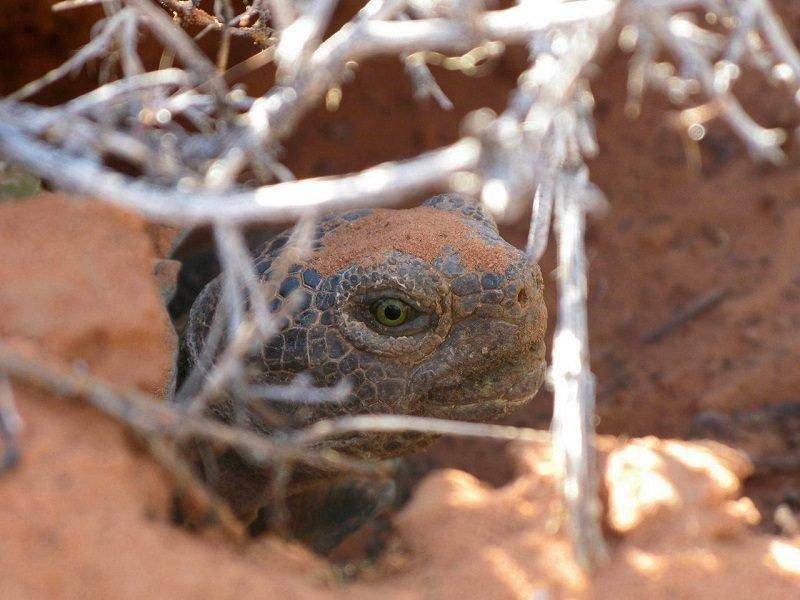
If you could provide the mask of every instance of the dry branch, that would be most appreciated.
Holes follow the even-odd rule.
[[[62,375],[23,361],[0,346],[0,369],[58,392],[83,395],[115,417],[155,436],[212,438],[235,447],[256,461],[315,461],[321,465],[364,468],[336,455],[298,447],[329,435],[367,429],[385,431],[415,428],[438,433],[511,437],[509,431],[483,426],[396,417],[362,416],[318,424],[287,439],[266,439],[183,410],[183,406],[201,407],[220,390],[239,385],[244,396],[279,392],[242,386],[239,364],[253,344],[273,334],[280,316],[268,314],[238,230],[244,223],[297,220],[311,213],[351,207],[391,205],[424,191],[449,188],[478,198],[499,217],[514,221],[534,202],[528,253],[535,260],[545,251],[553,215],[559,250],[559,319],[551,373],[556,393],[554,430],[557,456],[565,468],[565,492],[578,554],[585,565],[595,564],[603,553],[597,519],[592,430],[594,387],[588,360],[585,258],[582,245],[586,211],[598,204],[599,193],[589,182],[583,158],[595,152],[588,68],[597,49],[607,47],[621,29],[620,43],[633,53],[629,84],[632,103],[640,102],[648,85],[664,92],[675,102],[712,105],[758,159],[781,162],[784,132],[761,127],[738,103],[732,85],[742,68],[752,65],[782,80],[797,94],[800,80],[800,55],[767,0],[520,0],[510,8],[483,11],[483,2],[369,0],[355,18],[324,40],[336,1],[254,0],[237,15],[230,0],[216,2],[213,16],[189,0],[128,0],[102,3],[108,16],[96,29],[96,36],[64,65],[0,102],[0,157],[16,161],[60,187],[95,196],[166,223],[214,225],[226,283],[224,316],[212,328],[212,351],[228,332],[228,351],[213,365],[214,351],[203,359],[209,373],[193,374],[178,407],[158,404],[140,394],[116,391],[81,374]],[[300,119],[349,73],[354,63],[379,55],[395,55],[406,63],[418,89],[448,106],[423,60],[427,53],[464,53],[490,43],[495,50],[516,43],[528,45],[531,61],[502,115],[480,110],[465,122],[466,136],[453,144],[404,161],[378,165],[353,174],[296,181],[278,159],[280,140],[291,134]],[[120,66],[123,77],[61,106],[42,108],[21,101],[101,56]],[[250,37],[264,48],[258,59],[233,68],[230,74],[277,57],[278,83],[263,96],[251,97],[243,87],[231,87],[222,72],[227,62],[229,38],[234,35]],[[147,72],[138,55],[139,35],[147,31],[160,40],[166,57],[177,56],[182,66]],[[215,65],[179,24],[222,34]],[[56,4],[57,10],[94,4],[94,0],[70,0]],[[698,23],[686,11],[703,12],[716,29]],[[284,397],[297,399],[305,392],[301,381]],[[112,158],[126,162],[123,170],[114,169]],[[7,439],[9,418],[0,418]]]
[[[323,469],[360,473],[380,472],[379,464],[348,458],[326,447],[324,442],[339,436],[366,431],[378,432],[409,431],[422,433],[512,441],[547,442],[550,436],[547,432],[526,428],[454,421],[434,418],[376,414],[352,416],[320,421],[304,429],[287,431],[269,438],[192,413],[136,390],[118,390],[107,382],[83,371],[58,369],[46,362],[28,357],[0,342],[0,372],[21,383],[35,386],[60,396],[83,398],[102,412],[141,433],[178,442],[196,439],[220,443],[236,449],[255,464],[270,464],[282,461],[308,464]]]
[[[476,168],[479,156],[480,146],[474,139],[467,139],[409,160],[378,165],[355,174],[338,177],[323,177],[275,184],[249,191],[216,192],[199,189],[192,193],[152,186],[138,179],[113,172],[89,159],[75,158],[28,135],[11,121],[13,117],[0,107],[0,153],[10,157],[45,178],[58,181],[60,186],[101,197],[111,203],[136,211],[153,220],[185,225],[221,222],[244,224],[251,222],[284,222],[298,219],[311,210],[339,210],[368,204],[372,206],[391,206],[399,203],[414,192],[447,186],[451,175]]]

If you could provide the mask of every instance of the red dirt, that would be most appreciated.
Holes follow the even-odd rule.
[[[16,385],[19,408],[25,427],[21,440],[23,463],[0,482],[0,598],[213,597],[292,589],[301,595],[308,585],[296,577],[313,569],[317,562],[308,552],[266,539],[241,551],[214,538],[203,541],[169,524],[170,486],[151,460],[133,447],[120,427],[79,401],[53,397]],[[153,278],[154,255],[142,220],[95,201],[83,201],[45,194],[37,198],[0,204],[0,337],[16,349],[68,364],[84,364],[90,372],[116,385],[160,393],[172,368],[174,343],[168,318]],[[262,564],[280,565],[287,578],[263,573]],[[196,573],[217,574],[198,578]]]
[[[429,475],[396,521],[401,539],[408,544],[409,563],[404,572],[380,582],[356,585],[357,590],[377,588],[391,597],[406,589],[413,598],[421,587],[426,598],[537,598],[537,593],[556,598],[698,598],[716,599],[793,597],[800,589],[800,548],[791,542],[753,533],[748,528],[758,514],[749,499],[738,499],[739,479],[748,473],[749,463],[729,448],[646,438],[625,443],[608,438],[600,444],[604,456],[613,561],[590,582],[573,563],[562,523],[547,449],[538,446],[516,448],[517,477],[501,489],[492,489],[463,471],[445,470]]]
[[[606,442],[612,560],[588,589],[568,556],[547,459],[541,448],[519,450],[516,467],[493,443],[445,439],[420,460],[430,466],[458,467],[500,488],[494,489],[460,470],[438,471],[423,481],[408,507],[396,518],[397,538],[377,566],[350,585],[336,584],[327,564],[300,548],[263,537],[241,550],[216,537],[190,535],[169,524],[169,486],[149,459],[132,449],[118,427],[79,403],[18,389],[24,425],[22,466],[0,479],[0,542],[0,595],[4,598],[337,596],[530,598],[536,590],[551,589],[553,597],[782,598],[799,595],[800,541],[766,535],[753,525],[754,508],[736,494],[739,480],[746,477],[747,464],[722,448],[652,440]],[[590,164],[593,178],[609,196],[612,209],[589,228],[591,335],[601,432],[614,435],[684,437],[700,410],[745,410],[800,400],[800,180],[795,148],[786,169],[756,167],[723,123],[712,122],[701,145],[703,164],[699,173],[688,169],[678,133],[665,122],[670,106],[653,95],[636,122],[624,117],[625,57],[613,55],[595,87],[601,155]],[[93,371],[119,384],[154,390],[163,385],[172,357],[165,316],[151,275],[154,244],[162,255],[170,236],[150,242],[139,220],[92,203],[75,206],[60,198],[0,205],[0,335],[65,360],[83,359]],[[361,67],[338,112],[314,111],[287,144],[287,163],[298,176],[336,174],[415,154],[454,140],[465,113],[482,105],[501,109],[522,65],[519,52],[502,60],[489,77],[476,79],[436,70],[443,88],[458,108],[450,113],[414,99],[397,60],[376,60]],[[5,91],[57,64],[84,38],[87,27],[56,28],[36,12],[30,38],[13,37],[16,57],[0,57],[0,79]],[[748,109],[766,126],[796,126],[796,110],[783,94],[770,92],[758,76],[749,73],[737,87]],[[719,287],[729,291],[719,305],[651,344],[639,340],[692,300]],[[751,480],[746,488],[770,524],[774,506],[800,490],[800,474]],[[508,422],[545,427],[549,420],[551,397],[546,392]],[[800,6],[787,0],[777,3],[796,38],[800,30]],[[557,316],[552,276],[547,290],[551,332]],[[13,19],[15,33],[25,31],[30,13],[22,10]],[[524,241],[524,228],[503,231],[516,244]],[[546,275],[554,270],[552,249],[541,265]],[[773,449],[766,440],[747,446],[750,452]]]
[[[43,195],[33,199],[3,203],[0,207],[0,247],[4,248],[0,256],[0,337],[33,342],[48,355],[73,362],[83,362],[95,373],[123,386],[134,386],[159,394],[170,371],[174,342],[163,304],[156,295],[156,285],[152,275],[155,257],[144,231],[144,221],[95,201],[77,201],[56,195]],[[103,255],[103,261],[95,265],[90,258]]]

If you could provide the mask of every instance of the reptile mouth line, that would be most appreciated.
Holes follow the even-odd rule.
[[[522,352],[507,358],[505,363],[487,366],[467,377],[467,382],[437,387],[432,391],[431,395],[441,409],[430,416],[442,416],[453,419],[481,420],[500,417],[513,411],[532,400],[538,392],[543,381],[546,364],[544,358],[545,346],[543,340],[534,343]]]

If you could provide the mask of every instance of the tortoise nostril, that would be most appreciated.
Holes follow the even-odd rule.
[[[524,306],[528,301],[528,296],[526,291],[523,287],[519,292],[517,296],[517,301],[519,304]]]

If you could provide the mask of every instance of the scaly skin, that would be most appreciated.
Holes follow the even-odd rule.
[[[497,419],[529,401],[540,388],[545,368],[544,336],[546,320],[542,279],[538,266],[529,263],[523,253],[502,240],[491,217],[478,206],[451,194],[430,198],[422,207],[405,211],[363,210],[330,216],[319,224],[313,255],[290,270],[272,307],[276,310],[290,293],[302,294],[302,308],[247,366],[252,383],[286,383],[300,373],[308,373],[316,385],[330,386],[347,376],[353,385],[349,399],[341,404],[270,406],[281,423],[271,423],[251,409],[235,408],[230,400],[220,400],[210,409],[221,420],[242,423],[268,436],[281,426],[298,427],[341,414],[388,413],[480,421]],[[245,519],[268,502],[268,476],[229,452],[219,457],[215,487]],[[360,434],[332,440],[329,445],[350,455],[376,459],[402,455],[426,447],[434,438],[427,434]],[[192,307],[183,339],[183,360],[189,368],[197,362],[220,296],[221,284],[218,278],[205,287]],[[372,309],[380,298],[399,299],[414,309],[414,315],[404,324],[393,328],[379,323]],[[255,265],[265,280],[288,237],[286,232],[271,240],[258,254]],[[299,479],[324,477],[307,471]]]

